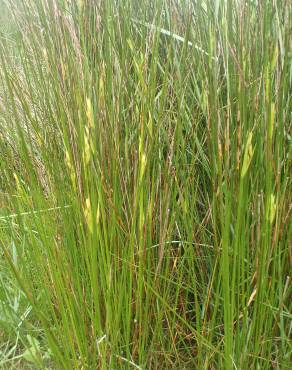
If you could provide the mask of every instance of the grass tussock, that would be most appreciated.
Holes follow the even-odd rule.
[[[6,3],[13,30],[9,34],[2,29],[0,37],[0,192],[1,211],[0,334],[1,368],[26,368],[30,365],[40,369],[288,369],[291,364],[291,262],[291,200],[292,48],[291,31],[292,7],[290,1],[119,1],[11,0]]]

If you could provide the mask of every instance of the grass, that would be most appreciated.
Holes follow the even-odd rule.
[[[0,30],[0,185],[1,195],[0,234],[2,256],[0,264],[0,368],[97,369],[290,369],[292,348],[291,263],[291,199],[292,49],[291,29],[292,7],[290,1],[138,1],[106,1],[20,0],[6,2],[13,31]]]

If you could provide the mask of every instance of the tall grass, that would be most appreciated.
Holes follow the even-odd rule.
[[[0,128],[1,246],[3,255],[0,300],[8,314],[0,319],[3,365],[12,368],[17,360],[29,361],[38,368],[87,369],[288,369],[291,364],[291,229],[291,169],[292,77],[291,2],[283,0],[247,1],[106,1],[24,0],[17,5],[12,1],[7,2],[19,34],[12,51],[9,39],[0,37]],[[9,294],[11,288],[21,302],[15,308]]]

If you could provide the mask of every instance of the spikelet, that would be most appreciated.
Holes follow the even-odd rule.
[[[83,160],[86,166],[89,164],[91,157],[90,137],[89,129],[88,126],[85,127],[84,136],[84,141],[83,156]]]
[[[147,156],[143,153],[141,157],[140,175],[140,181],[142,181],[145,171],[147,161],[146,157]]]
[[[88,121],[89,128],[93,128],[94,126],[94,117],[92,104],[90,99],[88,97],[86,100],[86,114]]]
[[[91,205],[90,198],[87,198],[85,202],[84,213],[85,220],[89,230],[92,235],[93,232],[93,223],[92,210]]]
[[[86,100],[86,110],[87,124],[85,125],[84,132],[84,141],[83,156],[83,160],[86,166],[89,164],[93,147],[93,143],[90,135],[91,131],[94,127],[94,117],[92,104],[90,99],[88,97]]]
[[[70,176],[72,183],[72,184],[76,185],[75,184],[76,177],[74,167],[73,165],[68,151],[66,149],[65,154],[65,163],[69,171],[70,175]]]
[[[93,212],[91,204],[90,198],[88,197],[85,202],[84,210],[84,216],[86,223],[87,227],[91,234],[93,234],[94,228],[94,223],[97,225],[99,223],[100,217],[100,208],[98,204],[95,220],[94,217]]]
[[[275,198],[274,194],[271,194],[270,198],[268,214],[268,220],[272,226],[273,223],[275,218],[276,212],[277,207]]]
[[[254,152],[254,150],[252,144],[252,139],[253,135],[252,132],[249,132],[247,140],[245,150],[243,162],[241,173],[241,178],[244,178],[246,175],[250,165]]]

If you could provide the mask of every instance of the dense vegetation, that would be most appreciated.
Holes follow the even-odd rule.
[[[289,369],[292,353],[291,214],[292,36],[292,2],[285,0],[150,1],[80,0],[12,0],[2,4],[0,46],[0,252],[0,368],[98,369]]]

